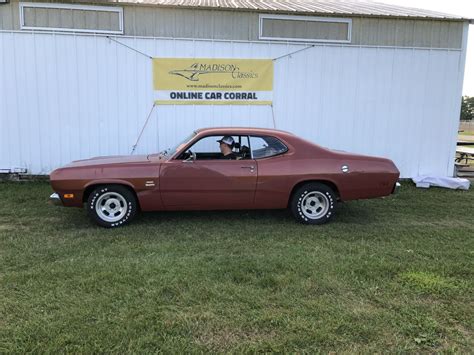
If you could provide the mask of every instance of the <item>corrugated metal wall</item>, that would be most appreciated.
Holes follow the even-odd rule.
[[[442,50],[362,47],[342,45],[320,45],[275,62],[274,111],[277,128],[288,130],[327,147],[388,157],[394,160],[405,178],[427,173],[445,175],[452,174],[462,79],[462,52],[458,50]],[[151,60],[102,36],[2,32],[0,36],[0,168],[26,167],[31,173],[45,173],[72,160],[101,155],[128,154],[153,103]],[[247,106],[164,106],[156,108],[138,148],[138,153],[151,153],[167,148],[196,128],[212,126],[251,126],[272,127],[272,111],[270,107]],[[178,40],[118,37],[123,43],[156,57],[206,57],[273,58],[303,47],[297,45],[219,41]]]
[[[124,34],[128,36],[139,36],[185,38],[218,39],[253,41],[258,40],[259,13],[247,11],[232,11],[154,7],[150,6],[137,6],[124,5]],[[463,22],[458,21],[412,20],[353,17],[352,36],[352,44],[361,45],[445,48],[461,48]],[[0,6],[0,29],[7,30],[20,30],[19,21],[18,0],[13,0],[11,4]],[[38,25],[49,27],[66,27],[74,28],[74,20],[72,16],[66,17],[59,10],[53,15],[53,10],[49,10],[49,17],[37,16]],[[103,27],[96,15],[90,14],[90,27],[97,23],[97,28]],[[288,27],[288,36],[291,36],[291,27]]]

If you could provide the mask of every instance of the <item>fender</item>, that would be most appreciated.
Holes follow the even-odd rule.
[[[130,181],[122,179],[115,179],[106,178],[102,179],[97,179],[89,181],[84,185],[81,192],[79,197],[81,202],[86,202],[88,201],[84,201],[84,195],[87,191],[90,193],[89,189],[92,190],[92,186],[96,185],[115,184],[129,186],[136,194],[137,192],[135,188],[135,187]]]
[[[87,183],[84,187],[82,193],[80,197],[82,202],[84,193],[90,188],[95,185],[114,184],[124,185],[129,187],[136,193],[137,201],[139,206],[142,211],[152,211],[163,210],[164,208],[161,200],[161,196],[159,192],[159,188],[155,187],[146,187],[145,182],[147,179],[142,178],[134,179],[136,181],[131,182],[130,180],[118,179],[110,179],[106,178],[104,179],[96,179]],[[142,187],[138,187],[140,183]]]
[[[130,181],[121,179],[110,179],[107,178],[103,179],[97,179],[90,181],[83,187],[84,191],[91,186],[95,185],[104,184],[118,184],[125,185],[131,188],[136,192],[136,188]]]
[[[302,179],[300,179],[294,184],[288,197],[288,201],[290,201],[291,197],[296,189],[301,185],[308,182],[319,182],[328,185],[332,190],[333,188],[334,192],[338,198],[342,201],[344,201],[343,191],[341,191],[340,184],[337,183],[332,177],[324,176],[320,176],[314,175],[316,176],[309,176]]]

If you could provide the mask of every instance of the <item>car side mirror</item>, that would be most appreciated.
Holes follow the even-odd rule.
[[[195,153],[190,150],[187,152],[189,153],[189,157],[182,161],[185,163],[194,163],[194,162],[196,159],[196,153]]]

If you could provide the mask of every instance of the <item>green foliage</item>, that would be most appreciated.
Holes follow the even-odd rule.
[[[460,119],[464,121],[469,121],[474,120],[474,97],[463,96],[462,98],[461,111],[461,115]]]
[[[288,211],[183,212],[143,213],[129,226],[114,230],[102,229],[90,223],[84,210],[51,206],[46,202],[51,190],[46,183],[0,183],[0,353],[255,353],[259,352],[308,353],[470,353],[474,347],[474,283],[474,229],[472,210],[474,191],[454,191],[432,188],[428,190],[416,189],[406,181],[399,195],[382,199],[349,202],[339,205],[334,220],[325,226],[307,226],[296,223]]]

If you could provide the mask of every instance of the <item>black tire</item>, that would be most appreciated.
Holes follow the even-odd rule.
[[[88,198],[87,205],[88,216],[97,224],[100,226],[108,228],[115,228],[129,223],[134,217],[137,211],[137,201],[134,193],[124,186],[118,185],[103,185],[92,191]]]
[[[331,188],[324,184],[314,182],[316,183],[307,183],[297,189],[293,194],[290,203],[291,210],[296,220],[305,224],[323,224],[329,221],[333,217],[336,201],[336,195]]]

